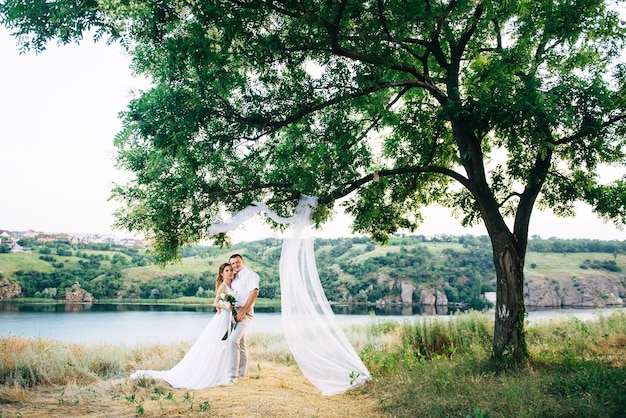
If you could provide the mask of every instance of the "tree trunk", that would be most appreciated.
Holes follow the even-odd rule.
[[[523,296],[523,290],[524,278],[523,273],[525,257],[524,251],[520,252],[513,235],[509,233],[491,235],[494,261],[497,279],[494,333],[492,352],[492,359],[501,364],[514,364],[525,360],[528,356],[524,333],[525,307]]]

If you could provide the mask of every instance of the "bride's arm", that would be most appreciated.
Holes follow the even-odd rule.
[[[221,313],[221,309],[225,309],[219,304],[220,296],[225,286],[223,282],[218,288],[215,295],[214,301],[212,305],[217,308],[217,314]]]

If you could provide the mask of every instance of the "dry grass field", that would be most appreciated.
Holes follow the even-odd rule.
[[[378,400],[368,395],[360,387],[339,395],[325,396],[303,376],[289,351],[283,335],[250,333],[250,377],[230,386],[214,387],[201,390],[175,389],[163,381],[151,379],[130,380],[128,376],[133,370],[150,368],[165,370],[176,364],[189,347],[191,342],[129,346],[105,345],[85,345],[12,337],[0,339],[0,375],[6,376],[5,385],[0,385],[0,418],[35,417],[133,417],[137,416],[156,417],[321,417],[380,417],[387,416],[378,409]],[[362,329],[350,328],[345,331],[357,347],[373,342]],[[22,382],[13,386],[6,382]]]
[[[88,385],[43,386],[35,389],[1,388],[5,399],[12,398],[12,403],[0,403],[0,418],[26,417],[132,417],[136,416],[155,417],[295,417],[382,417],[389,416],[377,410],[377,400],[369,398],[357,388],[340,395],[325,396],[304,378],[297,367],[269,362],[260,363],[261,372],[230,386],[216,387],[193,391],[171,388],[167,383],[155,380],[135,381],[128,379],[100,380]]]

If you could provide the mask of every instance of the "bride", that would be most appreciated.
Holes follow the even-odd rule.
[[[139,370],[129,376],[132,379],[151,378],[164,380],[175,388],[202,389],[207,387],[230,384],[230,379],[228,361],[229,350],[227,337],[232,316],[230,313],[231,307],[227,300],[232,291],[231,286],[234,274],[232,267],[227,263],[220,265],[216,280],[216,296],[213,304],[216,308],[217,312],[208,324],[200,336],[180,362],[169,370],[160,371],[154,370]]]

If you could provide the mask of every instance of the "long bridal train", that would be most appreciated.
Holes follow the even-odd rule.
[[[164,380],[175,388],[183,388],[197,390],[206,388],[211,386],[228,385],[230,381],[228,366],[228,341],[221,339],[227,331],[230,323],[230,313],[224,310],[220,313],[216,313],[187,353],[179,363],[169,370],[139,370],[130,375],[130,379],[152,378]]]

